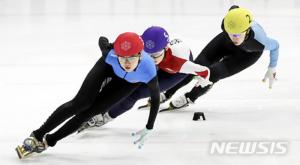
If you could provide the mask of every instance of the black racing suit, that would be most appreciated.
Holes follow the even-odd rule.
[[[116,76],[111,66],[104,61],[107,54],[112,47],[107,43],[107,45],[102,45],[99,38],[99,45],[103,55],[97,62],[87,75],[78,93],[72,100],[61,105],[55,110],[41,127],[33,132],[34,136],[41,142],[45,134],[51,131],[66,120],[70,118],[62,127],[52,134],[47,134],[46,139],[49,146],[54,146],[58,140],[60,140],[74,132],[78,129],[83,122],[87,121],[94,116],[101,113],[105,113],[111,107],[117,104],[136,90],[142,83],[130,83],[123,79]],[[151,94],[152,105],[148,120],[146,127],[148,129],[152,129],[154,124],[159,106],[159,89],[157,80],[157,76],[147,83]],[[102,84],[106,82],[107,79],[111,79],[109,83],[103,87]]]
[[[235,46],[231,40],[226,32],[224,31],[217,35],[213,40],[209,42],[199,55],[194,61],[195,63],[206,66],[210,69],[210,80],[214,83],[220,80],[231,76],[249,67],[255,63],[259,59],[262,54],[264,49],[264,45],[254,39],[254,33],[251,28],[244,42],[239,46]],[[184,95],[193,102],[199,97],[207,92],[212,86],[202,87],[201,86],[192,88],[193,89],[189,92]],[[187,84],[193,79],[193,75],[189,76],[172,88],[165,93],[167,98],[170,98],[178,89]]]

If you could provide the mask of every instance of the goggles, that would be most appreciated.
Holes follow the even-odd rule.
[[[161,57],[164,53],[165,50],[164,49],[158,52],[152,53],[149,55],[153,58],[157,58]]]
[[[133,56],[127,57],[123,57],[119,56],[118,58],[120,62],[125,63],[127,61],[131,63],[138,59],[140,56],[140,54],[138,54]]]
[[[229,36],[237,38],[240,38],[241,36],[245,36],[247,32],[248,31],[244,31],[244,32],[237,34],[229,34]]]

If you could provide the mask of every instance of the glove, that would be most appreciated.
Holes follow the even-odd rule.
[[[112,48],[113,50],[113,44],[111,43],[109,43],[109,41],[106,37],[102,36],[99,38],[98,44],[100,48],[100,51],[101,49],[103,55],[106,55]]]
[[[197,81],[196,85],[194,86],[198,87],[201,86],[202,88],[208,86],[208,85],[212,85],[213,83],[210,81],[209,80],[207,77],[206,79],[200,76],[194,76],[194,79],[198,80]]]
[[[107,49],[107,48],[109,44],[109,40],[105,37],[104,36],[100,36],[98,43],[99,46],[101,50]]]
[[[275,80],[276,81],[277,80],[276,75],[276,69],[274,68],[268,68],[268,69],[262,81],[265,82],[268,78],[269,80],[269,88],[272,89],[272,86]]]
[[[133,142],[135,144],[137,144],[139,149],[141,149],[143,147],[144,143],[147,139],[147,135],[152,131],[146,128],[143,129],[135,133],[132,133],[132,136],[139,136],[138,139]]]

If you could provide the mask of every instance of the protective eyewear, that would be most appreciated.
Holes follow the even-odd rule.
[[[123,57],[119,56],[118,58],[120,62],[125,63],[127,61],[131,63],[138,59],[140,56],[140,54],[139,54],[137,55],[136,55],[128,57]]]
[[[164,53],[165,50],[164,49],[158,52],[152,53],[150,54],[152,58],[157,58],[161,57]]]
[[[239,38],[242,36],[245,36],[246,35],[246,31],[238,34],[228,34],[232,37]]]

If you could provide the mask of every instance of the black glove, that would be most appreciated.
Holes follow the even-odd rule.
[[[106,56],[111,49],[113,49],[113,43],[109,43],[109,41],[106,37],[102,36],[99,38],[98,44],[100,48],[101,52],[102,50],[102,55],[105,56]]]

